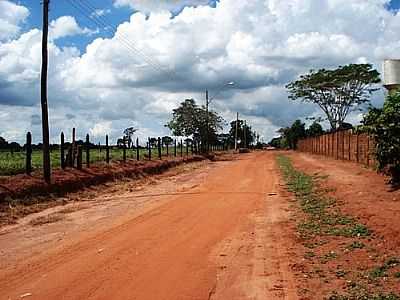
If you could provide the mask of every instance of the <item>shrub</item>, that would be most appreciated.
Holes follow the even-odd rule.
[[[392,178],[392,184],[400,184],[400,92],[396,93],[388,96],[382,108],[371,108],[366,116],[364,116],[363,124],[365,129],[374,136],[376,143],[376,157],[378,164],[379,171],[386,171]]]

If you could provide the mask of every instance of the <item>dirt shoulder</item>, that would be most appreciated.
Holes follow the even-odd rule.
[[[282,154],[291,160],[296,171],[303,172],[307,176],[295,178],[295,183],[299,189],[305,189],[310,179],[315,189],[312,194],[297,192],[303,197],[301,210],[297,202],[293,209],[296,214],[296,220],[298,232],[298,241],[303,244],[303,249],[299,248],[298,256],[304,255],[297,267],[303,274],[304,299],[320,299],[332,297],[328,299],[399,299],[400,291],[400,192],[392,190],[385,177],[372,170],[350,162],[337,161],[332,159],[300,153],[288,152]]]
[[[96,165],[87,169],[79,170],[75,169],[57,170],[52,173],[52,184],[46,184],[39,173],[33,174],[32,176],[24,175],[9,176],[0,178],[0,226],[16,223],[18,219],[32,213],[39,212],[47,208],[67,204],[69,199],[74,192],[81,191],[91,187],[95,190],[97,186],[118,180],[140,179],[144,177],[159,174],[177,166],[205,160],[206,158],[202,156],[190,156],[190,157],[151,161],[140,161],[130,160],[124,163],[120,162],[110,164]],[[220,153],[217,157],[228,157],[232,154],[224,153]]]

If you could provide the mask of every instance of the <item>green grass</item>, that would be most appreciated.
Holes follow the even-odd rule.
[[[335,200],[330,197],[327,189],[321,186],[321,181],[325,178],[309,175],[294,168],[289,158],[283,155],[278,155],[277,160],[289,191],[293,192],[301,208],[305,215],[302,221],[298,221],[298,230],[303,240],[304,246],[309,249],[315,249],[319,247],[324,240],[331,236],[341,237],[345,240],[350,239],[355,239],[346,248],[350,250],[361,249],[367,246],[362,241],[366,242],[373,237],[365,238],[371,235],[371,231],[363,224],[359,223],[356,219],[348,215],[343,214]],[[371,292],[369,284],[364,285],[357,281],[347,280],[348,284],[344,295],[334,292],[327,298],[331,300],[400,300],[399,296],[393,293],[385,293],[373,290]],[[368,273],[370,279],[375,280],[381,277],[387,277],[389,270],[396,267],[400,262],[398,258],[392,258],[387,260],[384,264],[375,268]],[[311,265],[323,264],[340,258],[338,252],[331,251],[323,255],[319,256],[313,251],[307,251],[303,257],[309,260],[314,260]],[[340,278],[346,281],[347,274],[352,273],[342,269],[338,269],[335,274],[336,278]],[[399,275],[393,274],[394,277],[400,276],[400,271]]]
[[[16,152],[12,153],[8,151],[0,151],[0,176],[16,175],[25,172],[26,156],[25,152]],[[105,149],[100,150],[96,149],[90,149],[90,160],[91,164],[100,163],[105,162],[106,157],[106,153]],[[33,170],[38,170],[42,168],[42,150],[34,150],[32,154],[32,166]],[[60,154],[60,150],[51,150],[51,164],[52,168],[60,168],[61,164]],[[123,150],[116,148],[110,148],[110,157],[111,161],[119,161],[123,159]],[[132,150],[127,150],[126,153],[127,159],[136,159],[136,151]],[[140,149],[140,160],[147,159],[148,153],[148,149]],[[152,150],[152,159],[158,159],[158,151],[156,148]],[[173,157],[174,153],[173,148],[169,148],[169,156]],[[83,151],[83,163],[86,163],[86,151]],[[164,148],[161,155],[166,156],[166,148]],[[183,155],[186,156],[186,147],[183,150]],[[180,152],[178,148],[177,156],[180,156]]]
[[[320,186],[320,181],[322,177],[308,175],[295,169],[287,156],[279,155],[277,160],[283,174],[289,190],[294,193],[301,206],[302,210],[307,215],[306,219],[298,224],[298,229],[302,237],[306,239],[312,239],[317,236],[329,235],[348,237],[365,237],[371,234],[367,227],[362,224],[357,223],[355,219],[350,216],[341,213],[336,204],[336,200],[326,195],[327,191]]]
[[[400,260],[396,258],[393,257],[393,258],[388,259],[383,265],[375,267],[369,274],[371,278],[375,279],[381,277],[386,277],[388,276],[387,271],[390,269],[395,267],[400,264]]]

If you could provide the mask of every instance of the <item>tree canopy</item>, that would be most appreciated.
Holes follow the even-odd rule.
[[[201,141],[205,143],[207,135],[207,113],[204,107],[197,105],[194,99],[187,99],[181,103],[179,107],[173,110],[172,120],[166,125],[172,132],[176,136],[181,136],[192,137],[194,141]],[[217,132],[222,129],[223,118],[213,111],[208,111],[208,116],[209,132],[208,142],[215,142],[217,138]]]
[[[333,70],[321,69],[317,71],[311,70],[309,74],[301,75],[300,79],[291,83],[286,86],[288,90],[290,99],[295,100],[301,99],[301,101],[317,104],[325,114],[333,130],[339,129],[350,111],[357,109],[360,105],[370,101],[370,95],[378,89],[375,85],[380,82],[379,72],[372,68],[372,64],[350,64],[345,66],[341,66]]]
[[[306,132],[305,125],[301,120],[297,120],[289,127],[282,128],[277,132],[281,133],[282,137],[281,143],[282,141],[282,147],[286,147],[292,149],[297,149],[297,144],[299,140],[305,137],[306,137]]]
[[[248,146],[254,143],[256,136],[255,132],[253,132],[251,127],[247,124],[245,124],[244,120],[238,120],[238,145],[243,148]],[[235,141],[236,129],[236,120],[235,120],[230,123],[230,127],[229,136],[228,140],[231,146],[234,146]]]
[[[400,92],[388,96],[384,103],[383,108],[370,108],[368,114],[364,116],[363,123],[363,129],[374,136],[376,144],[375,154],[378,162],[378,167],[381,171],[386,170],[392,177],[393,183],[398,184],[400,183]]]
[[[131,148],[132,138],[132,137],[137,130],[133,127],[129,127],[125,129],[123,133],[124,135],[123,140],[128,142],[128,148]]]
[[[306,131],[306,135],[309,137],[314,137],[322,135],[324,132],[324,131],[321,125],[317,122],[313,122]]]

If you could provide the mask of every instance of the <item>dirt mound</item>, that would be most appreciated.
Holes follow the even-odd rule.
[[[152,161],[131,161],[116,163],[108,165],[104,164],[100,165],[96,165],[86,169],[80,170],[74,169],[58,170],[52,171],[52,184],[47,184],[43,181],[41,173],[35,173],[31,176],[23,174],[14,176],[6,177],[0,179],[0,204],[4,204],[6,199],[24,198],[39,195],[53,194],[60,195],[70,192],[76,191],[85,187],[103,183],[124,177],[133,178],[143,175],[157,174],[182,163],[187,163],[206,159],[201,156],[193,156],[185,159],[178,158],[166,160]]]

